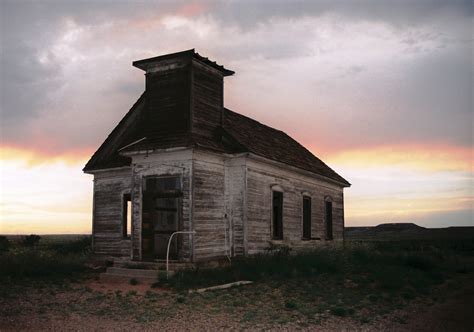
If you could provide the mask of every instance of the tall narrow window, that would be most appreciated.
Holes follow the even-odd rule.
[[[283,239],[283,224],[282,220],[283,210],[283,192],[273,191],[272,215],[273,221],[272,219],[273,229],[273,239]]]
[[[304,195],[303,200],[303,239],[311,239],[311,198]]]
[[[124,194],[123,197],[123,206],[122,223],[122,227],[123,237],[125,238],[130,236],[131,234],[131,221],[132,217],[131,212],[131,195],[129,194]]]
[[[333,238],[333,231],[332,209],[332,202],[330,201],[325,201],[325,209],[326,229],[326,236],[327,240],[332,240]]]

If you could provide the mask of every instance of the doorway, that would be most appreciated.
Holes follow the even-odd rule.
[[[148,177],[144,178],[143,193],[142,228],[142,256],[143,260],[147,260],[166,259],[167,248],[169,239],[172,234],[182,228],[181,211],[182,201],[181,178],[177,176],[165,176],[163,177]],[[180,245],[179,239],[175,236],[172,240],[170,246],[170,259],[177,259]]]

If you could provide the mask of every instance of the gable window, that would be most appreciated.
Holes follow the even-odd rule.
[[[129,194],[124,194],[123,197],[123,201],[122,205],[123,209],[122,218],[122,233],[124,238],[130,237],[131,233],[131,203],[131,195]]]
[[[272,217],[273,239],[279,240],[283,239],[283,221],[282,217],[283,213],[283,193],[278,191],[272,191]]]
[[[311,197],[305,196],[303,196],[303,239],[311,239]]]
[[[333,212],[332,201],[329,197],[325,199],[325,213],[326,233],[326,239],[328,240],[332,240],[333,238]]]

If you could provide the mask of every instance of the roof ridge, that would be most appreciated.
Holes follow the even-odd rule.
[[[340,176],[334,169],[327,164],[320,158],[313,153],[302,144],[300,143],[289,135],[287,133],[283,132],[286,136],[295,142],[299,145],[309,153],[315,158],[317,158],[321,163],[332,171],[337,175]],[[347,180],[344,179],[346,182],[350,184]]]
[[[300,149],[301,153],[302,153],[301,157],[305,159],[310,163],[316,162],[320,166],[316,166],[325,169],[331,174],[331,176],[322,174],[322,175],[327,176],[341,182],[346,183],[349,185],[351,184],[341,176],[333,169],[324,162],[312,152],[284,131],[271,127],[260,122],[248,116],[233,111],[227,108],[223,109],[231,114],[241,118],[252,123],[257,126],[264,127],[271,130],[274,133],[278,133],[283,136],[292,144],[294,148]],[[279,161],[289,165],[295,165],[290,161],[285,161],[279,160]],[[308,170],[314,172],[314,170],[309,169],[305,166],[295,166],[297,167]],[[248,147],[250,152],[253,148]],[[268,158],[272,159],[271,157],[265,156]]]
[[[255,119],[240,113],[236,112],[224,107],[224,111],[225,110],[229,112],[233,113],[239,116],[244,117],[263,126],[275,131],[281,132],[288,136],[284,131],[275,128],[265,124]]]

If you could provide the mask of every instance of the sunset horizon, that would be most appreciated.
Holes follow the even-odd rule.
[[[93,176],[82,171],[89,159],[144,91],[144,75],[131,62],[151,57],[191,49],[236,72],[225,80],[224,107],[287,133],[352,184],[344,190],[344,218],[346,227],[371,226],[388,223],[412,223],[429,228],[473,225],[473,187],[472,36],[469,29],[472,19],[472,7],[464,1],[443,5],[428,1],[410,5],[391,2],[381,8],[367,1],[359,7],[346,3],[299,3],[293,6],[288,2],[278,1],[273,5],[210,1],[106,4],[98,2],[93,5],[52,2],[4,2],[0,3],[2,20],[0,186],[0,234],[92,234],[92,212]]]

